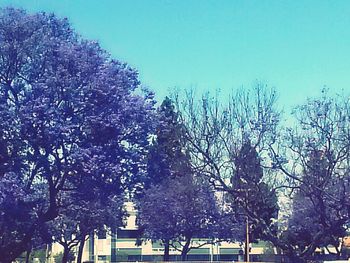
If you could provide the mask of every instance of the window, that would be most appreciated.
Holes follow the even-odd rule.
[[[139,236],[139,231],[137,230],[130,230],[118,229],[117,234],[117,238],[138,238]]]

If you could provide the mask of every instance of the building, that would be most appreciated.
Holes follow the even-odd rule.
[[[82,261],[85,262],[94,262],[98,263],[111,262],[140,261],[161,261],[163,257],[164,247],[158,242],[154,242],[148,241],[138,245],[138,228],[136,224],[136,212],[132,204],[128,202],[127,207],[128,214],[127,223],[125,227],[119,229],[113,233],[104,232],[90,236],[85,244]],[[190,251],[187,259],[193,261],[228,261],[237,260],[244,250],[243,244],[237,243],[222,242],[218,244],[207,244],[199,248]],[[268,247],[264,241],[256,244],[252,244],[251,252],[252,258],[256,257],[267,251]],[[58,244],[52,244],[51,257],[50,262],[54,262],[54,255],[62,251],[62,247]],[[170,248],[170,261],[180,260],[180,252]],[[196,245],[204,244],[205,240],[194,239]]]

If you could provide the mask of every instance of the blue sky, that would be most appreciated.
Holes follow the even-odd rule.
[[[292,0],[288,1],[280,0],[270,1],[254,0],[175,0],[171,1],[163,0],[127,0],[123,1],[113,0],[0,0],[0,7],[9,6],[22,7],[30,11],[47,11],[56,13],[59,17],[68,17],[76,30],[86,38],[97,40],[115,57],[127,62],[139,70],[142,82],[156,92],[157,98],[161,99],[174,87],[186,88],[194,87],[200,90],[221,89],[223,95],[239,87],[251,87],[258,80],[276,88],[280,95],[280,104],[288,110],[292,106],[303,102],[306,97],[317,95],[322,87],[326,86],[333,92],[350,90],[350,1]]]

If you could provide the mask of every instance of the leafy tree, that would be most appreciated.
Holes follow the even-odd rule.
[[[248,142],[243,145],[238,156],[235,161],[236,171],[231,181],[233,185],[232,195],[240,200],[240,202],[244,209],[245,213],[256,213],[264,222],[269,228],[273,229],[275,226],[273,221],[277,218],[278,209],[276,193],[263,181],[263,172],[258,155],[254,147]],[[259,225],[259,222],[253,223],[252,226],[252,235],[253,239],[265,238],[264,235],[263,226]]]
[[[46,250],[44,249],[39,249],[41,250],[37,250],[33,251],[32,256],[31,254],[32,258],[32,263],[34,258],[38,259],[40,263],[42,263],[46,262]]]
[[[297,127],[286,129],[286,134],[280,137],[279,126],[280,115],[275,107],[276,93],[258,85],[253,92],[247,91],[239,91],[232,96],[227,106],[221,104],[217,98],[204,95],[199,102],[195,98],[194,94],[189,92],[183,102],[175,95],[180,112],[181,120],[185,128],[189,151],[195,172],[205,175],[211,181],[215,188],[230,194],[234,200],[238,200],[240,206],[249,218],[253,228],[252,232],[261,238],[271,242],[292,258],[293,262],[303,262],[312,255],[318,244],[335,240],[342,231],[340,225],[348,223],[349,209],[349,181],[348,177],[350,148],[349,143],[349,122],[350,104],[346,96],[331,99],[325,91],[322,98],[311,99],[305,104],[295,110],[294,114],[297,118]],[[312,206],[304,209],[320,211],[329,219],[325,226],[318,229],[316,233],[304,248],[293,245],[277,232],[273,219],[277,210],[275,193],[279,188],[287,192],[302,191],[295,196],[301,200],[305,196],[306,200],[317,193],[324,193],[317,198],[323,199],[327,196],[327,202],[304,201],[300,203]],[[323,182],[321,186],[305,175],[311,172],[309,158],[315,152],[321,150],[326,161],[324,171],[318,170],[315,174],[323,172],[328,179]],[[250,148],[245,146],[246,142],[250,142],[251,147],[257,152],[249,157]],[[252,159],[253,155],[257,155],[260,165]],[[338,219],[330,216],[331,212],[336,212]],[[329,233],[331,228],[335,228],[334,237]],[[326,209],[319,210],[318,206],[323,203]],[[227,180],[232,177],[231,186]],[[277,174],[282,172],[286,177]],[[293,207],[297,207],[297,200]],[[247,170],[242,175],[241,171]],[[268,209],[259,209],[263,207]]]
[[[67,262],[69,254],[72,252],[73,248],[78,246],[77,262],[81,262],[84,245],[88,235],[96,231],[103,231],[107,228],[114,229],[122,225],[123,207],[123,199],[118,199],[117,196],[108,200],[103,203],[99,201],[97,196],[91,201],[81,200],[76,204],[67,205],[64,209],[61,210],[59,216],[50,223],[50,234],[54,237],[54,241],[62,245],[64,249],[62,262]]]
[[[232,188],[230,192],[232,199],[239,204],[244,215],[245,215],[249,218],[258,218],[261,220],[250,220],[250,240],[264,239],[269,239],[265,234],[264,229],[267,227],[277,235],[277,227],[274,221],[277,219],[278,209],[277,198],[276,194],[263,180],[263,170],[257,152],[248,140],[243,146],[235,160],[236,171],[233,177],[231,178]],[[248,248],[248,244],[246,244],[246,249]]]
[[[0,262],[10,262],[23,252],[42,226],[56,218],[61,213],[63,193],[71,193],[85,189],[85,194],[92,197],[99,191],[106,201],[109,196],[123,194],[128,187],[140,179],[146,166],[145,159],[149,136],[153,128],[153,96],[150,92],[140,93],[137,72],[125,64],[111,58],[96,42],[86,41],[74,32],[66,19],[58,19],[52,14],[40,13],[31,15],[22,10],[9,8],[0,10],[0,180],[0,188],[11,191],[1,191],[0,204],[1,209],[0,226],[2,234],[0,238]]]
[[[179,121],[178,114],[175,110],[173,102],[167,96],[158,109],[157,113],[158,119],[157,123],[156,133],[149,151],[148,158],[147,180],[144,186],[147,189],[152,184],[158,184],[165,178],[180,176],[189,172],[190,167],[188,156],[186,155],[185,142],[183,136],[183,129],[182,125]]]
[[[202,183],[204,182],[188,173],[180,177],[164,179],[161,184],[150,187],[141,200],[139,215],[139,223],[144,232],[144,237],[154,241],[160,240],[165,245],[165,251],[164,260],[169,261],[169,246],[181,252],[182,260],[186,260],[187,255],[190,250],[194,248],[198,248],[206,244],[213,242],[213,239],[218,238],[219,230],[219,223],[221,218],[221,214],[214,193],[209,185]],[[198,238],[203,239],[198,243],[192,240]]]
[[[157,124],[156,133],[149,151],[148,158],[147,175],[146,180],[143,185],[143,190],[141,196],[140,211],[147,211],[147,213],[151,213],[155,211],[147,210],[145,207],[148,203],[141,197],[149,194],[149,191],[155,190],[155,188],[164,186],[164,180],[169,183],[169,180],[188,174],[190,169],[189,159],[185,152],[182,127],[179,121],[178,116],[173,103],[167,96],[157,110]],[[165,262],[169,260],[169,243],[172,238],[172,234],[171,232],[173,227],[169,221],[161,222],[162,229],[156,229],[157,225],[153,225],[153,234],[147,236],[153,240],[161,239],[165,246],[164,257]],[[142,220],[139,221],[145,228],[146,223]],[[154,235],[161,236],[161,238],[154,239]]]
[[[184,129],[172,101],[166,97],[158,110],[158,123],[157,132],[149,153],[148,172],[148,182],[146,182],[144,191],[139,203],[139,224],[144,231],[144,237],[154,241],[160,240],[164,246],[164,260],[169,261],[169,250],[171,246],[180,252],[184,260],[187,254],[192,248],[200,247],[217,239],[230,239],[242,240],[238,229],[239,221],[232,213],[228,213],[219,207],[213,190],[206,180],[193,174],[192,165],[186,147],[187,142],[184,136]],[[206,237],[199,245],[193,242],[193,237]]]

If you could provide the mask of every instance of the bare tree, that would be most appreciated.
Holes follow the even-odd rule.
[[[324,90],[321,98],[308,100],[306,104],[296,108],[293,113],[296,118],[295,127],[282,130],[280,126],[281,113],[276,108],[276,92],[259,83],[253,90],[240,90],[230,97],[226,105],[222,104],[217,97],[207,93],[197,100],[193,91],[186,92],[185,99],[180,99],[178,92],[174,97],[186,129],[186,135],[189,142],[189,149],[195,170],[207,176],[216,189],[226,192],[238,203],[253,226],[258,226],[261,230],[261,238],[271,241],[275,246],[281,249],[296,262],[302,262],[313,254],[317,247],[330,245],[337,246],[350,214],[349,198],[350,194],[349,166],[350,162],[350,101],[345,95],[332,98]],[[290,236],[293,222],[296,222],[297,213],[292,213],[287,233],[278,233],[273,222],[264,220],[253,200],[267,200],[282,191],[290,194],[289,198],[294,198],[293,209],[303,211],[301,215],[313,210],[320,213],[309,222],[321,225],[318,229],[298,224],[299,229],[313,230],[310,237],[304,244],[292,242],[286,236]],[[259,162],[255,169],[244,163],[252,150],[247,151],[246,155],[242,154],[244,147],[254,149]],[[248,178],[245,185],[233,183],[242,169],[242,160]],[[263,170],[260,179],[254,182],[254,175],[260,174],[258,166]],[[305,204],[304,208],[299,204]]]
[[[289,179],[290,185],[295,191],[293,206],[293,212],[288,230],[284,233],[288,240],[289,244],[294,246],[294,250],[298,252],[299,256],[305,258],[310,257],[317,247],[332,245],[338,250],[340,236],[345,235],[345,226],[349,221],[350,204],[349,200],[350,192],[349,176],[350,152],[350,102],[348,97],[342,96],[330,97],[327,91],[322,91],[322,97],[314,99],[309,99],[306,104],[296,108],[293,113],[296,119],[295,127],[287,129],[283,140],[284,158],[282,158],[275,152],[275,164]],[[281,160],[289,160],[288,162]]]
[[[275,190],[267,182],[271,183],[277,179],[277,175],[273,171],[272,167],[271,150],[275,145],[280,118],[280,113],[277,109],[276,104],[277,96],[275,90],[268,88],[264,85],[259,83],[253,89],[247,90],[240,89],[232,95],[226,105],[219,102],[218,95],[214,97],[207,93],[197,100],[193,91],[186,91],[185,99],[181,99],[179,93],[175,94],[174,98],[181,114],[182,121],[186,129],[186,137],[189,143],[189,148],[195,171],[208,177],[217,190],[227,192],[232,198],[239,205],[253,227],[260,229],[260,238],[272,241],[275,245],[279,244],[274,219],[279,208],[271,206],[273,200],[277,201]],[[257,165],[251,169],[242,169],[242,164],[244,148],[248,148],[247,153]],[[271,212],[268,219],[261,212],[261,205],[268,206]],[[238,176],[241,184],[233,183]],[[238,171],[245,173],[247,180]],[[251,178],[258,175],[256,181]],[[258,205],[257,201],[262,201]]]

